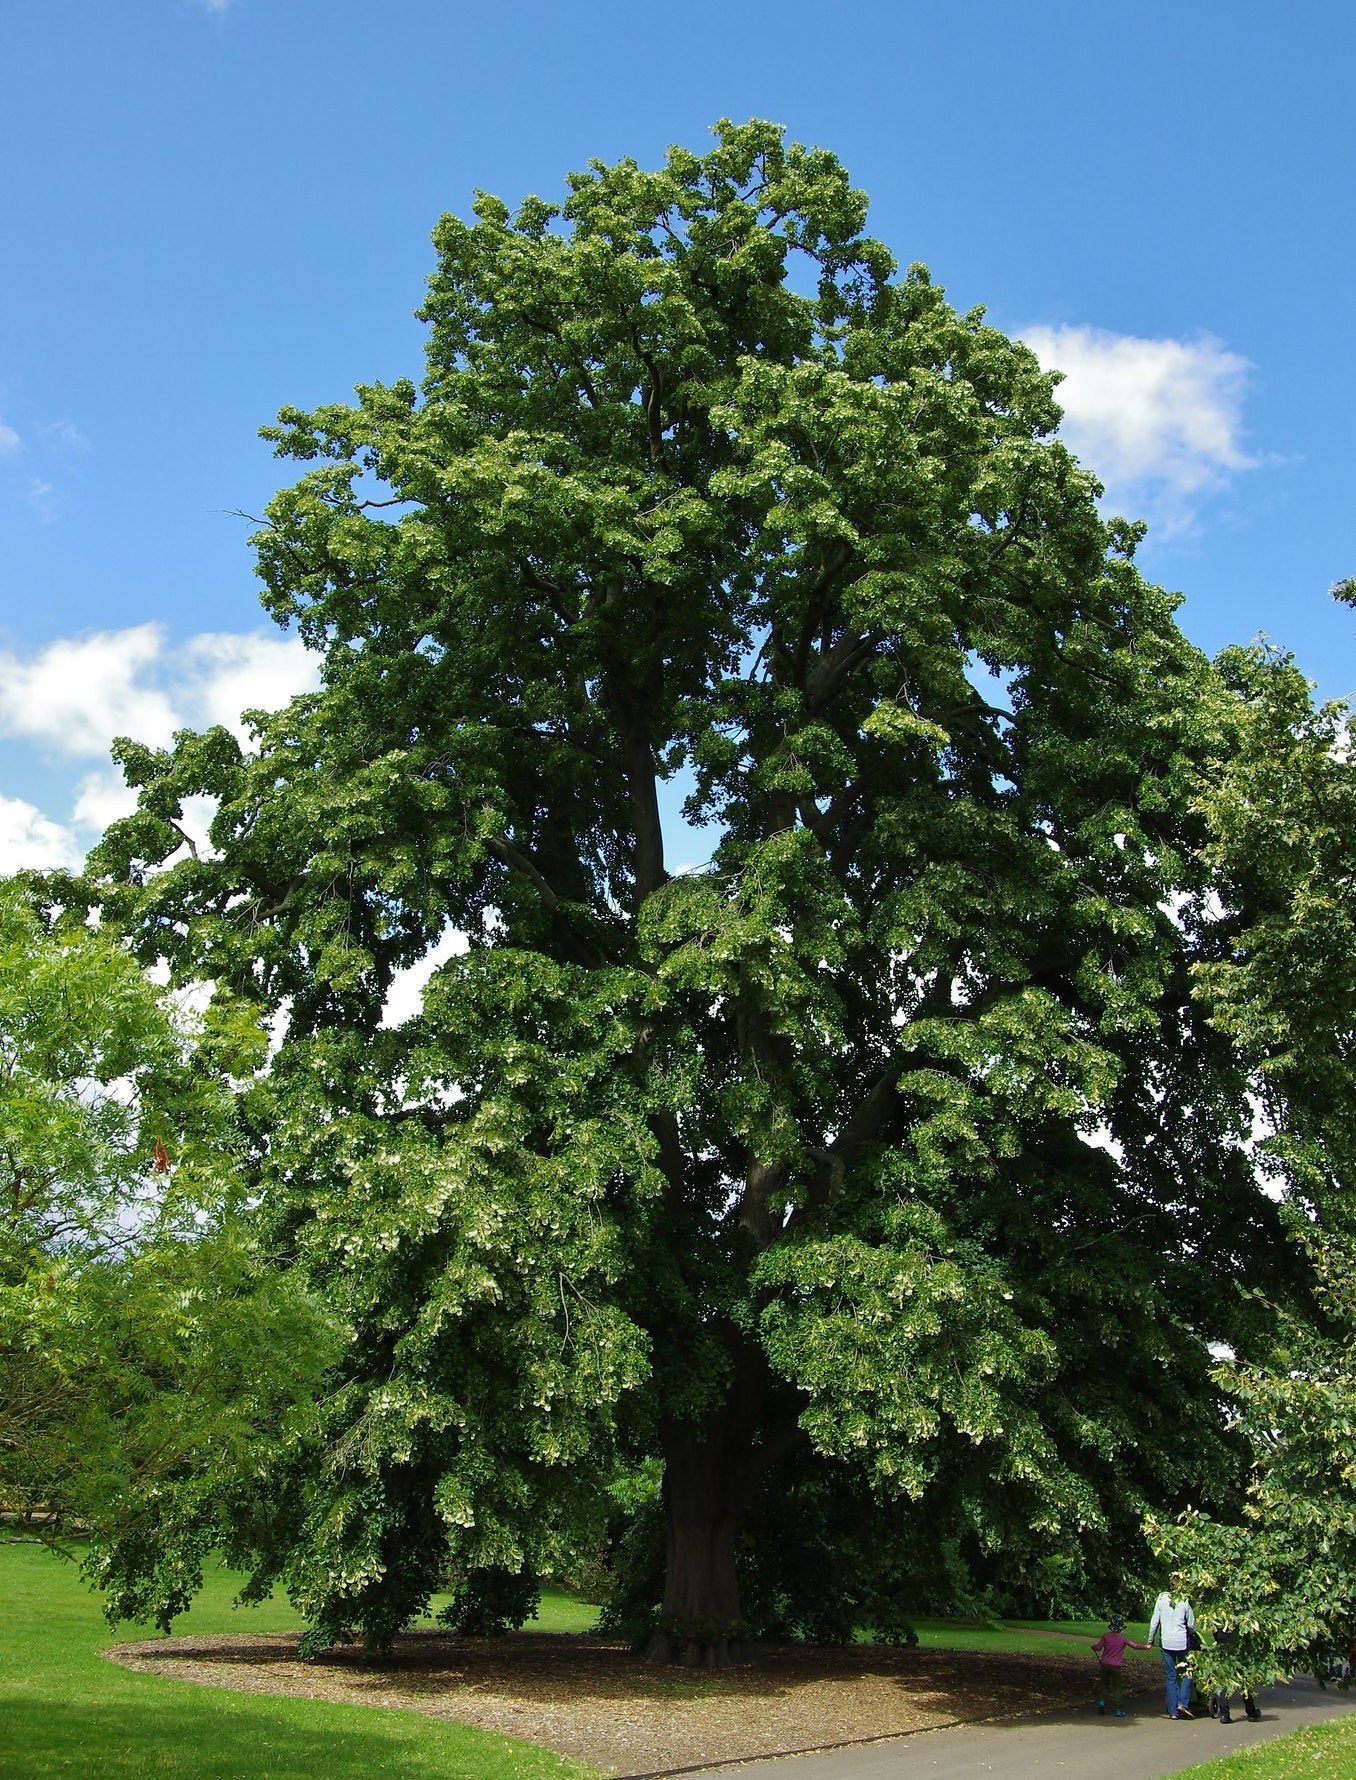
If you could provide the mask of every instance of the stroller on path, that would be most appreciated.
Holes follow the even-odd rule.
[[[1222,1724],[1232,1723],[1230,1707],[1231,1693],[1224,1690],[1216,1690],[1210,1694],[1209,1703],[1210,1714]],[[1244,1708],[1247,1719],[1251,1722],[1259,1721],[1262,1715],[1252,1692],[1245,1691],[1243,1695]],[[1224,1627],[1215,1633],[1215,1647],[1226,1649],[1235,1641],[1236,1634],[1232,1628]]]

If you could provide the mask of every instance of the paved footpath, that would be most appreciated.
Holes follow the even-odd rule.
[[[741,1764],[738,1780],[911,1780],[975,1780],[982,1776],[1000,1776],[1004,1780],[1048,1780],[1052,1776],[1082,1776],[1089,1780],[1162,1780],[1193,1764],[1356,1709],[1356,1692],[1324,1691],[1308,1680],[1261,1691],[1262,1721],[1250,1724],[1238,1708],[1230,1725],[1220,1725],[1207,1714],[1192,1721],[1171,1721],[1146,1698],[1134,1703],[1127,1718],[1099,1717],[1091,1708],[1013,1721],[934,1730],[821,1752]]]

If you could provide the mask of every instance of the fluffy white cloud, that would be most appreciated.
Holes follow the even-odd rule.
[[[25,801],[0,795],[0,874],[8,874],[22,868],[45,869],[79,869],[83,856],[83,850],[70,830],[51,820],[33,805]]]
[[[247,709],[277,710],[296,694],[318,685],[318,661],[297,638],[264,633],[204,633],[190,640],[183,649],[177,668],[182,699],[196,725],[222,724],[233,729],[243,742],[247,733],[240,714]]]
[[[0,733],[36,742],[50,755],[88,758],[106,756],[114,736],[127,734],[156,747],[168,744],[176,728],[225,723],[245,739],[242,709],[279,707],[292,695],[317,684],[317,661],[298,640],[264,633],[204,633],[175,648],[168,645],[162,625],[147,624],[123,630],[56,640],[29,658],[0,652]],[[80,795],[98,798],[88,780]]]
[[[1030,327],[1022,335],[1045,367],[1066,373],[1057,396],[1066,413],[1060,435],[1107,487],[1107,505],[1134,515],[1144,513],[1170,532],[1191,523],[1197,498],[1223,486],[1231,477],[1256,465],[1241,443],[1243,401],[1251,364],[1206,334],[1190,340],[1138,338],[1088,326]]]
[[[107,761],[110,744],[120,734],[157,746],[167,745],[176,729],[223,723],[247,740],[243,709],[275,709],[318,683],[318,660],[296,640],[268,633],[204,633],[171,646],[161,625],[149,624],[75,638],[59,638],[27,656],[0,650],[0,736],[30,745],[50,763]],[[110,823],[135,808],[135,797],[107,763],[71,779],[72,816],[65,825],[20,798],[0,796],[0,873],[20,868],[78,867],[84,851]],[[209,799],[189,799],[183,825],[201,851],[213,810]],[[10,771],[18,765],[22,790],[22,750],[10,752]]]
[[[99,633],[79,639],[59,638],[28,659],[0,653],[0,733],[37,741],[55,753],[77,756],[105,756],[113,737],[130,733],[155,746],[169,742],[176,717],[168,696],[147,682],[164,654],[164,633],[159,625],[147,624],[120,631]]]
[[[129,787],[114,768],[86,775],[81,781],[78,795],[72,811],[72,820],[77,827],[92,829],[100,832],[114,821],[131,814],[136,808],[137,792]]]
[[[182,813],[179,826],[198,855],[205,858],[221,856],[211,847],[208,831],[219,806],[219,799],[205,796],[189,796],[181,800]]]
[[[4,422],[0,420],[0,453],[9,453],[17,450],[20,444],[20,438],[17,432]]]

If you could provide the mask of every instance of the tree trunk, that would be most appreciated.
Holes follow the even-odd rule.
[[[735,1542],[747,1487],[746,1455],[731,1448],[726,1417],[719,1417],[715,1429],[700,1430],[679,1422],[666,1425],[663,1436],[665,1467],[663,1490],[667,1526],[665,1587],[660,1624],[645,1654],[652,1659],[719,1668],[731,1662],[730,1640],[740,1621],[739,1591],[735,1568]]]

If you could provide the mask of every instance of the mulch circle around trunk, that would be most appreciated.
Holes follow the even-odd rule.
[[[955,1724],[1075,1705],[1091,1706],[1096,1670],[1090,1656],[979,1653],[880,1647],[761,1646],[749,1662],[716,1672],[650,1664],[621,1646],[593,1637],[537,1632],[479,1640],[419,1630],[401,1636],[389,1661],[370,1664],[358,1648],[337,1648],[313,1663],[297,1658],[295,1635],[230,1635],[145,1640],[111,1648],[110,1659],[132,1669],[235,1690],[418,1711],[531,1741],[619,1776],[647,1775],[896,1736]]]

